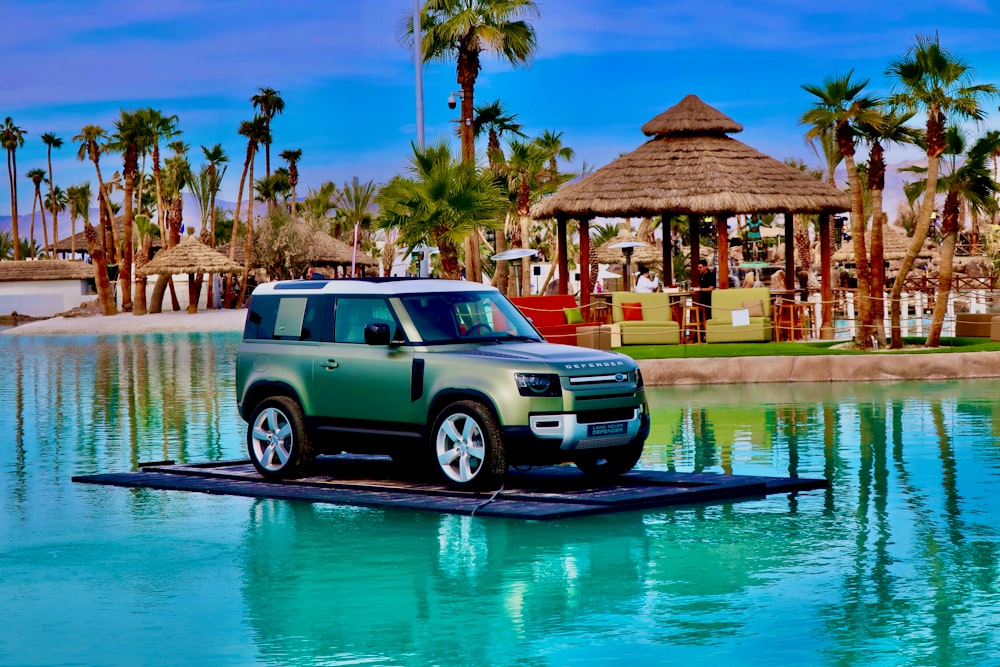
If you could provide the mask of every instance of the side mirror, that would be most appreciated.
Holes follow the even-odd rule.
[[[367,345],[388,345],[390,342],[390,332],[389,325],[382,323],[370,323],[364,327],[364,340]]]

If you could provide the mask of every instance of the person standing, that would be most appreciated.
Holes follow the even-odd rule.
[[[636,273],[637,277],[635,288],[635,292],[640,293],[651,293],[656,291],[660,286],[659,278],[656,276],[651,277],[649,268],[641,265]]]
[[[698,263],[699,283],[697,298],[697,302],[705,309],[705,316],[706,320],[711,318],[711,298],[716,282],[716,273],[709,269],[706,259],[700,259]]]

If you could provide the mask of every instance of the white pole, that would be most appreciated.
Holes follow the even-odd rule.
[[[901,296],[900,332],[902,337],[905,337],[909,335],[909,292],[904,292]]]
[[[849,337],[853,340],[855,337],[855,320],[854,297],[853,292],[848,291],[846,295],[846,316],[847,320]]]
[[[955,313],[954,304],[951,291],[947,295],[947,300],[945,320],[942,330],[942,336],[955,337]]]
[[[422,45],[420,17],[420,0],[414,0],[413,21],[414,47],[415,71],[416,105],[417,146],[422,152],[424,148],[424,112],[422,74]]]

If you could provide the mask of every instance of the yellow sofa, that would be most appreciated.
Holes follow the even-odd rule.
[[[668,293],[649,293],[615,292],[612,295],[612,320],[620,329],[622,345],[651,344],[678,344],[680,340],[680,325],[672,319]],[[626,320],[623,304],[641,304],[642,320]]]
[[[712,301],[711,318],[706,321],[706,343],[728,342],[767,342],[772,340],[771,300],[769,288],[740,288],[738,289],[716,289],[712,291]],[[745,309],[756,310],[756,304],[760,304],[760,315],[750,312],[749,325],[733,325],[732,312]]]

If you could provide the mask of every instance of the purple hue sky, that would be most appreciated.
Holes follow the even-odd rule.
[[[200,146],[222,143],[231,160],[220,198],[234,200],[245,149],[236,127],[254,113],[248,99],[261,85],[279,89],[287,108],[273,122],[272,169],[285,148],[302,148],[300,193],[327,180],[342,184],[353,176],[382,182],[404,169],[415,134],[415,91],[411,53],[397,41],[402,15],[413,8],[412,0],[317,1],[145,0],[8,0],[2,3],[0,117],[10,116],[26,133],[24,147],[17,151],[20,214],[30,213],[32,192],[27,170],[46,165],[41,133],[56,132],[67,144],[53,155],[56,183],[65,188],[87,179],[97,183],[91,165],[78,161],[71,139],[87,123],[111,129],[120,111],[150,106],[178,116],[195,170],[202,164]],[[887,92],[886,66],[914,43],[914,35],[938,32],[943,45],[975,67],[977,81],[1000,84],[1000,6],[986,0],[913,0],[903,3],[783,0],[684,2],[665,0],[542,0],[536,26],[540,50],[531,68],[513,69],[487,59],[476,87],[477,104],[500,99],[533,136],[546,129],[563,132],[564,142],[578,155],[569,169],[602,165],[645,141],[640,125],[692,92],[745,126],[738,139],[777,158],[796,157],[818,166],[797,121],[812,99],[801,87],[854,69],[856,78],[871,78],[873,92]],[[433,63],[424,70],[425,130],[428,143],[447,137],[459,151],[447,95],[457,88],[453,63]],[[0,216],[10,212],[6,175],[0,193]],[[109,174],[120,165],[119,156],[106,156],[101,167]],[[984,127],[1000,127],[995,99]],[[897,152],[889,160],[915,156]]]

